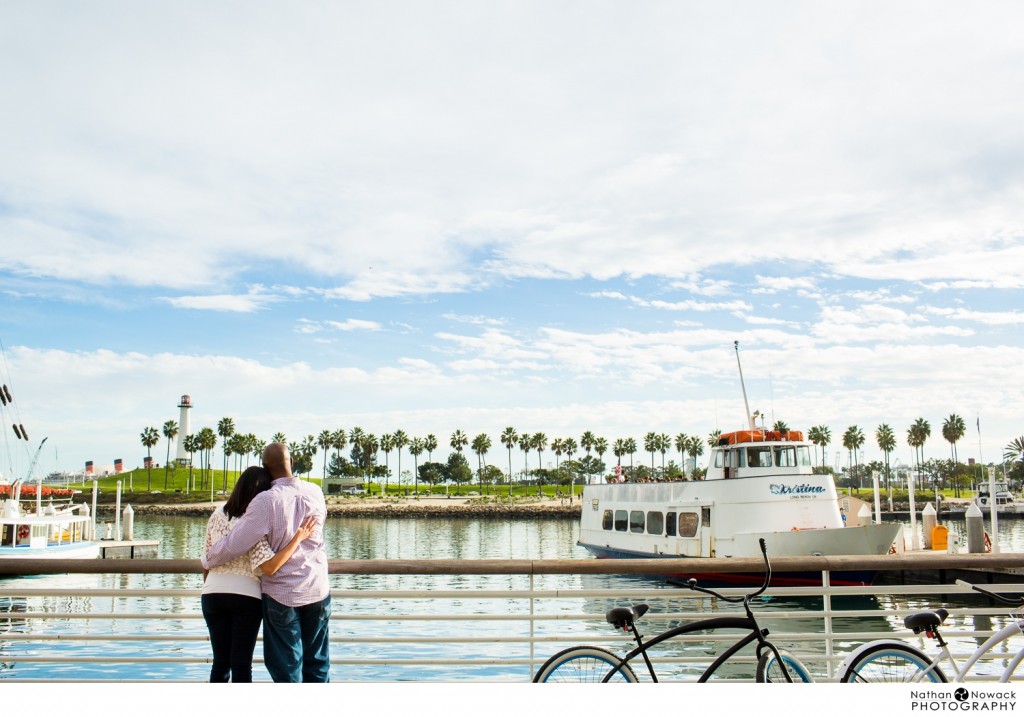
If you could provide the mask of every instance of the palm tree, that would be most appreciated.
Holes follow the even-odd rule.
[[[336,458],[341,453],[348,444],[348,435],[345,429],[339,428],[332,433],[332,438],[331,447],[334,449]]]
[[[578,445],[575,439],[571,437],[563,439],[562,444],[562,451],[566,456],[568,462],[572,457],[578,450]],[[570,498],[574,497],[575,491],[575,471],[573,471],[570,476]]]
[[[322,448],[324,453],[323,468],[323,473],[322,480],[326,482],[326,469],[328,458],[329,449],[333,446],[334,440],[334,434],[329,430],[323,429],[317,438],[317,445]]]
[[[317,439],[310,433],[302,442],[300,450],[306,460],[307,470],[307,481],[310,480],[310,476],[313,465],[312,460],[313,456],[315,456],[318,450],[317,445]]]
[[[877,427],[875,436],[878,447],[883,451],[885,463],[886,479],[886,489],[890,488],[890,477],[889,456],[896,446],[896,438],[893,430],[888,424],[884,423]]]
[[[183,440],[183,449],[189,453],[189,477],[186,486],[186,493],[192,492],[193,484],[193,453],[199,450],[196,437],[194,434],[187,434]]]
[[[608,441],[602,437],[596,437],[594,444],[594,452],[598,455],[599,461],[603,462],[603,455],[608,451]]]
[[[279,443],[287,443],[286,435],[282,432],[276,432],[272,437],[272,442]]]
[[[709,447],[714,447],[718,445],[721,439],[722,433],[721,429],[716,429],[710,433],[707,438],[707,443]]]
[[[389,474],[389,454],[394,447],[393,436],[390,434],[384,433],[380,439],[380,449],[385,453],[385,479],[384,486],[381,490],[381,495],[385,495]]]
[[[216,445],[217,441],[217,437],[212,428],[205,427],[197,433],[198,449],[205,454],[205,461],[201,488],[205,490],[207,474],[211,482],[211,491],[212,489],[212,480],[213,480],[210,463],[213,449]],[[201,455],[201,461],[203,460]]]
[[[651,474],[654,475],[655,469],[654,456],[658,449],[658,434],[654,432],[649,432],[645,434],[644,441],[644,449],[651,454]]]
[[[704,444],[698,435],[692,435],[687,442],[687,451],[693,459],[694,464],[691,475],[695,477],[697,473],[696,462],[697,457],[702,456],[704,452]]]
[[[556,484],[560,479],[559,471],[560,465],[560,458],[564,451],[564,440],[560,438],[556,438],[551,441],[550,447],[556,458],[556,470],[555,474],[556,478]]]
[[[543,483],[542,458],[542,452],[546,449],[548,441],[547,437],[542,431],[534,434],[530,439],[531,447],[538,452],[538,496],[542,496]]]
[[[658,450],[661,454],[662,458],[662,477],[665,478],[665,456],[672,446],[670,435],[663,433],[658,435],[657,441],[658,445]]]
[[[428,461],[432,461],[432,451],[437,449],[438,445],[438,440],[434,434],[428,434],[424,440],[424,446],[428,454]]]
[[[781,420],[775,422],[772,430],[784,434],[789,432],[790,429],[787,423]]]
[[[233,419],[225,417],[218,422],[217,431],[222,440],[222,445],[226,445],[227,439],[235,434],[235,425]],[[224,468],[222,489],[225,493],[227,490],[227,470],[228,452],[225,448],[224,453]]]
[[[951,457],[955,464],[958,460],[956,448],[956,444],[963,436],[966,430],[965,422],[962,417],[954,413],[944,420],[942,427],[942,436],[951,444]]]
[[[1009,462],[1024,461],[1024,435],[1014,439],[1004,447],[1003,460]]]
[[[688,437],[685,433],[679,432],[674,439],[674,445],[676,449],[680,454],[681,458],[681,462],[685,467],[685,455],[688,442]]]
[[[633,458],[638,449],[637,443],[634,438],[630,437],[630,438],[625,439],[625,446],[626,452],[630,457],[630,468],[632,469],[634,465]]]
[[[169,455],[171,443],[177,436],[179,432],[177,421],[170,420],[163,423],[162,431],[167,440],[167,451],[165,463],[165,481],[164,490],[166,491],[168,487]]]
[[[917,419],[908,430],[907,437],[908,445],[915,449],[914,455],[918,476],[920,476],[920,468],[923,462],[923,447],[931,431],[929,422],[922,417]]]
[[[457,429],[450,437],[450,446],[461,455],[464,447],[468,444],[469,440],[465,433],[461,429]],[[446,494],[448,490],[448,486],[446,483]]]
[[[590,464],[590,453],[593,448],[596,438],[592,431],[587,431],[582,434],[579,443],[580,447],[586,452],[587,458],[587,483],[591,483]]]
[[[511,451],[513,446],[517,445],[518,437],[516,430],[512,427],[506,427],[502,433],[500,439],[503,445],[507,448],[509,464],[509,482],[508,487],[510,498],[512,494],[512,466]]]
[[[152,460],[151,449],[159,442],[159,433],[155,427],[145,427],[141,433],[140,438],[142,444],[147,450],[148,457],[147,468],[147,491],[151,491],[151,476]]]
[[[476,454],[478,459],[478,481],[482,495],[484,491],[483,484],[483,478],[484,456],[489,450],[492,444],[491,439],[484,433],[480,433],[472,440],[471,447]]]
[[[821,466],[824,467],[825,461],[825,448],[831,441],[831,431],[829,427],[824,425],[819,425],[811,428],[808,433],[808,438],[817,446],[822,447],[822,455]]]
[[[843,445],[850,453],[851,459],[850,470],[852,479],[855,473],[856,465],[856,453],[858,448],[864,444],[865,440],[863,432],[857,425],[851,425],[843,435]]]
[[[414,459],[414,488],[418,500],[418,456],[424,452],[425,448],[425,441],[421,438],[413,438],[410,443],[409,450]]]
[[[612,451],[617,459],[617,465],[621,468],[621,457],[627,453],[626,448],[626,443],[625,439],[619,438],[614,441]]]
[[[528,433],[524,433],[519,436],[518,442],[518,446],[524,453],[524,480],[527,480],[529,471],[528,466],[528,454],[532,447],[532,436]]]
[[[409,444],[409,437],[403,430],[399,429],[392,434],[393,445],[396,451],[397,457],[397,473],[400,486],[402,477],[401,468],[401,453],[403,448]]]

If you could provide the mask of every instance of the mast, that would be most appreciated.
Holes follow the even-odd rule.
[[[752,431],[756,430],[753,417],[750,411],[742,371],[738,348],[738,341],[734,341],[734,345],[741,384],[746,414],[746,419],[750,430]]]

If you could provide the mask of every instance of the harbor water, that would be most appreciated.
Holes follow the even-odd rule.
[[[205,624],[199,616],[198,596],[155,600],[131,597],[0,598],[0,679],[139,680],[205,680],[209,667],[198,660],[209,657]],[[581,559],[589,557],[577,544],[579,520],[567,518],[345,518],[330,518],[325,533],[331,559]],[[655,577],[551,575],[534,577],[535,590],[617,590],[623,598],[568,597],[544,602],[544,611],[601,615],[611,607],[629,602],[629,591],[663,590],[664,599],[645,598],[653,607],[644,624],[648,635],[669,626],[656,619],[659,612],[732,609],[691,600],[689,592]],[[449,575],[331,575],[333,590],[527,590],[530,586],[527,576]],[[71,588],[200,589],[201,575],[64,575],[0,579],[0,586],[37,586]],[[204,518],[141,516],[135,520],[135,539],[159,541],[159,558],[198,558],[207,526]],[[443,667],[403,668],[400,679],[435,681],[475,679],[501,681],[529,679],[524,666],[486,665],[452,674]],[[96,615],[95,619],[74,621],[74,632],[94,636],[88,643],[64,646],[58,641],[3,640],[6,632],[55,633],[68,628],[63,620],[34,620],[31,625],[17,617],[19,612],[46,612]],[[435,644],[398,647],[368,642],[343,642],[332,647],[335,654],[357,651],[360,658],[381,659],[397,653],[406,657],[454,650],[473,658],[466,644]],[[149,663],[154,647],[144,637],[162,631],[194,636],[193,641],[173,644],[177,656],[198,658],[196,664]],[[569,621],[538,625],[538,630],[578,631],[580,644],[604,644],[613,631],[599,619],[584,623]],[[332,668],[331,680],[386,681],[397,677],[378,666]],[[1009,553],[1024,550],[1024,519],[1000,521],[999,549]],[[333,621],[332,637],[382,634],[387,624],[355,621]],[[376,616],[393,608],[379,599],[336,602],[335,610]],[[772,610],[791,611],[817,607],[794,600],[767,600],[755,609],[770,629]],[[889,617],[849,617],[851,630],[894,631],[901,626]],[[401,601],[401,611],[426,615],[450,612],[452,606],[423,599]],[[459,601],[466,612],[501,613],[502,607],[494,598],[474,599],[471,594]],[[509,627],[499,622],[459,623],[460,634],[471,628],[478,637],[499,636]],[[183,619],[113,620],[102,616],[115,610],[121,613],[171,612]],[[863,599],[865,608],[918,607],[912,599],[900,598],[898,604],[882,595]],[[83,656],[114,654],[139,661],[91,664]],[[437,629],[438,622],[422,621],[422,626],[403,624],[403,634],[424,634]],[[32,662],[33,657],[45,653],[49,659],[73,648],[74,662]],[[664,679],[693,677],[685,665],[663,674]],[[699,645],[669,643],[664,649],[677,652],[701,649]],[[254,680],[270,679],[261,663],[254,665]],[[965,534],[963,521],[944,521],[954,533]],[[508,600],[508,611],[522,611],[522,601]],[[509,645],[509,654],[521,655],[524,646]],[[815,630],[820,621],[808,621],[806,630]],[[784,630],[800,631],[790,619]],[[103,639],[130,634],[132,639]],[[931,606],[919,599],[920,608]]]

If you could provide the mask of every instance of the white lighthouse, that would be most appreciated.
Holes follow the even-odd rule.
[[[189,458],[189,453],[184,446],[185,437],[191,434],[190,420],[191,400],[189,395],[182,395],[179,405],[180,412],[179,425],[179,430],[177,440],[176,461],[183,464],[188,462]]]

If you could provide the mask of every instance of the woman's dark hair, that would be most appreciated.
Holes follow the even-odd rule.
[[[224,511],[228,518],[233,518],[242,516],[253,498],[260,493],[267,490],[271,487],[272,480],[268,471],[260,466],[253,466],[246,469],[237,480],[233,490],[224,507]]]

